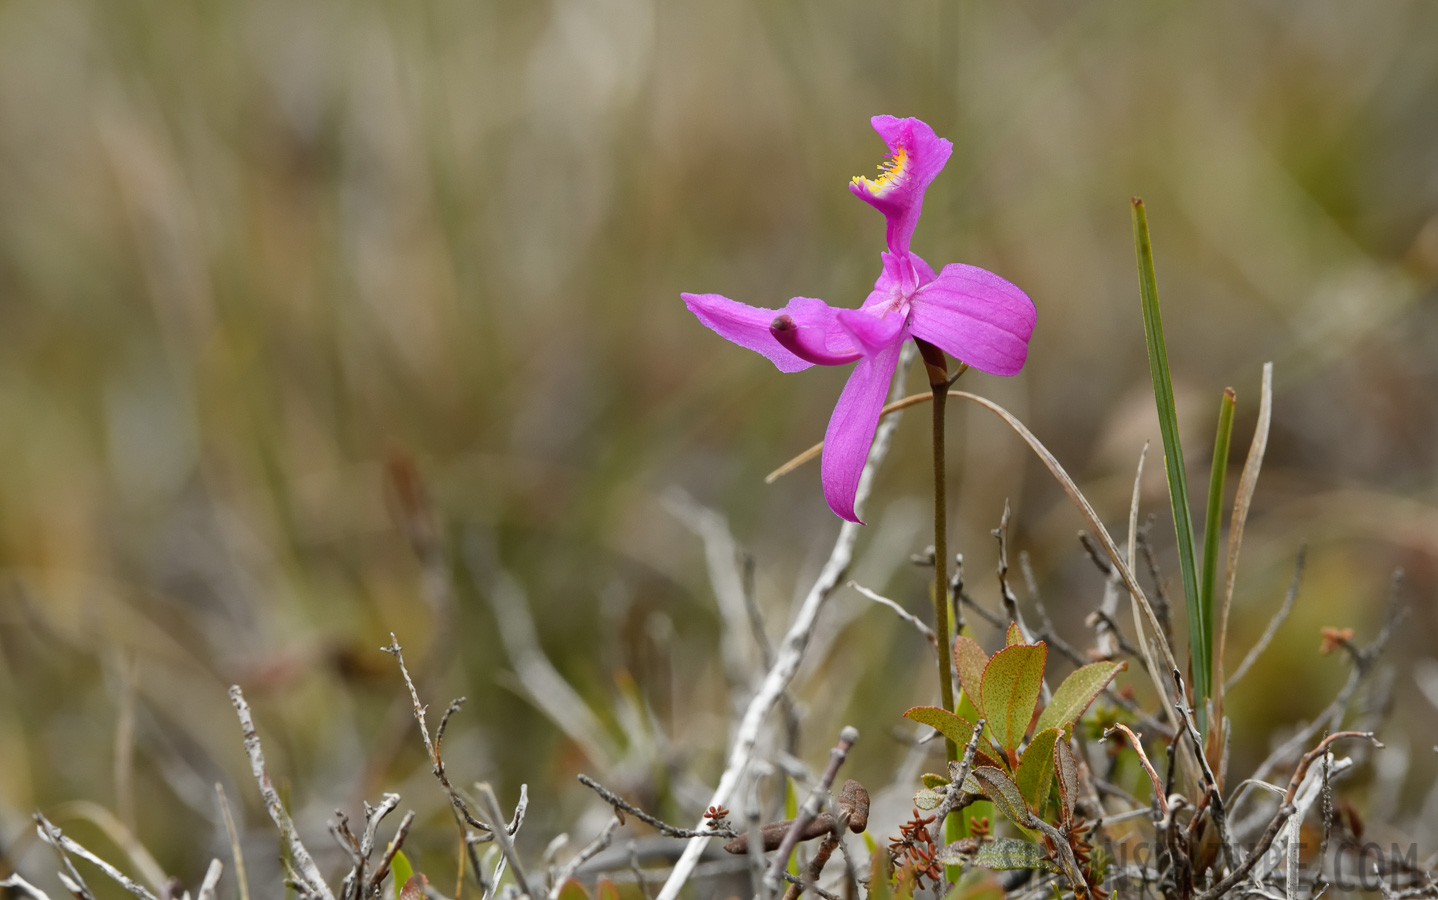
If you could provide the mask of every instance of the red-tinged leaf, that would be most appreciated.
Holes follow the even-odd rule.
[[[994,655],[985,669],[982,684],[983,707],[989,728],[998,744],[1006,751],[1013,751],[1022,741],[1032,720],[1041,689],[1047,652],[1046,644],[1040,642],[1033,645],[1018,645],[1005,648]]]
[[[955,665],[962,688],[981,715],[984,715],[981,704],[981,688],[983,672],[989,661],[988,656],[977,642],[968,636],[960,635],[955,639],[953,648]]]
[[[978,782],[984,793],[1004,815],[1020,827],[1031,829],[1034,818],[1025,801],[1017,785],[1002,770],[987,766],[975,768],[973,778]]]
[[[559,900],[590,900],[590,895],[586,887],[580,882],[573,878],[569,878],[561,887],[558,896]],[[409,898],[404,898],[404,900],[409,900]]]
[[[600,878],[597,883],[596,896],[598,900],[620,900],[620,893],[618,887],[613,881],[604,878]]]
[[[408,879],[399,893],[399,900],[421,900],[424,896],[424,887],[428,884],[427,879],[423,874],[415,874]]]
[[[1062,728],[1077,721],[1093,701],[1127,664],[1123,662],[1097,662],[1081,667],[1070,674],[1054,692],[1052,698],[1040,715],[1036,729],[1041,730],[1052,727]]]
[[[933,728],[955,743],[960,748],[965,747],[972,737],[974,724],[940,707],[922,706],[912,708],[904,713],[905,717]]]
[[[1036,733],[1033,739],[1025,749],[1016,772],[1015,780],[1024,798],[1032,808],[1041,812],[1044,802],[1048,796],[1054,770],[1054,747],[1061,734],[1058,728],[1051,728]]]
[[[1023,636],[1016,622],[1011,622],[1008,627],[1006,633],[1006,646],[1014,646],[1023,644]]]
[[[1053,750],[1053,766],[1057,781],[1062,813],[1062,822],[1067,825],[1072,819],[1074,806],[1079,788],[1076,762],[1067,740],[1060,740],[1055,743]]]

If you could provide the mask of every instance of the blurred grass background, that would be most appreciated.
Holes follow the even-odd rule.
[[[1396,770],[1374,783],[1376,814],[1418,816],[1434,774],[1435,716],[1414,682],[1437,626],[1438,442],[1438,7],[1431,3],[812,2],[687,4],[658,0],[440,3],[2,0],[0,14],[0,839],[26,854],[29,811],[83,798],[117,810],[170,870],[193,882],[223,845],[211,785],[222,779],[257,835],[256,866],[273,864],[224,687],[241,682],[315,846],[332,808],[396,787],[426,815],[414,841],[445,860],[453,838],[415,737],[395,734],[400,682],[380,647],[393,629],[416,665],[435,659],[428,702],[471,697],[450,738],[456,781],[493,780],[508,803],[526,781],[535,800],[523,838],[537,849],[595,805],[571,777],[587,770],[687,821],[723,751],[726,711],[715,608],[700,545],[663,502],[675,486],[725,515],[756,560],[759,599],[775,638],[836,532],[812,466],[766,488],[762,475],[819,438],[846,372],[822,369],[787,377],[694,322],[678,292],[716,292],[768,307],[800,294],[856,305],[877,275],[883,223],[844,188],[883,156],[869,115],[919,115],[956,144],[953,159],[929,191],[914,247],[932,263],[980,264],[1023,286],[1040,309],[1029,365],[1019,378],[964,377],[1030,423],[1120,532],[1139,447],[1156,436],[1139,313],[1127,199],[1146,197],[1189,461],[1201,486],[1221,388],[1238,389],[1235,472],[1252,431],[1262,362],[1277,364],[1273,436],[1238,577],[1231,668],[1280,602],[1299,544],[1312,547],[1297,612],[1232,705],[1235,772],[1260,759],[1284,725],[1316,714],[1347,674],[1341,658],[1317,656],[1319,626],[1377,627],[1392,567],[1404,565],[1413,613],[1392,654]],[[953,529],[975,593],[992,602],[993,528],[1007,497],[1014,505],[1013,549],[1031,553],[1048,608],[1075,630],[1103,586],[1073,538],[1080,521],[1018,441],[987,413],[952,403]],[[883,785],[904,748],[883,736],[930,688],[914,634],[847,590],[832,601],[829,653],[804,672],[796,692],[809,710],[799,754],[817,764],[843,721],[868,736],[852,764],[858,776]],[[549,657],[642,765],[603,772],[514,688],[479,558],[504,566],[525,589]],[[855,577],[921,610],[926,577],[904,561],[927,543],[925,429],[908,421],[879,484]],[[451,540],[442,563],[457,596],[450,612],[425,601],[425,577],[386,498],[386,460],[412,460]],[[1171,547],[1161,468],[1151,452],[1144,497],[1161,549]],[[649,715],[666,736],[640,740],[631,726]]]

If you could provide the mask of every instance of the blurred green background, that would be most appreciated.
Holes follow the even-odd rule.
[[[1317,655],[1320,625],[1376,629],[1393,566],[1404,565],[1412,614],[1391,653],[1390,772],[1371,779],[1375,816],[1419,816],[1434,773],[1435,714],[1420,691],[1437,623],[1438,473],[1438,6],[1428,1],[1168,3],[559,0],[544,2],[2,0],[0,26],[0,838],[29,874],[54,868],[27,836],[31,810],[83,798],[115,810],[168,869],[193,883],[225,845],[211,786],[224,780],[254,845],[252,880],[272,871],[274,843],[253,793],[225,686],[243,684],[312,846],[331,851],[325,816],[393,788],[421,813],[415,852],[449,861],[454,837],[382,644],[396,632],[436,714],[454,694],[470,696],[450,735],[455,782],[492,781],[508,804],[527,781],[534,802],[521,843],[537,851],[560,829],[585,842],[597,805],[572,777],[587,770],[676,819],[693,820],[718,769],[728,726],[719,621],[699,539],[674,516],[675,488],[728,517],[738,543],[754,553],[758,600],[776,640],[838,530],[811,466],[767,487],[762,475],[819,439],[846,372],[824,368],[789,376],[705,330],[682,307],[680,291],[715,292],[769,307],[801,294],[855,306],[878,275],[883,221],[845,188],[883,157],[871,114],[919,115],[956,147],[928,194],[913,247],[931,262],[981,264],[1024,287],[1040,311],[1027,369],[1014,379],[967,375],[962,385],[1006,404],[1054,450],[1119,535],[1140,446],[1152,438],[1144,500],[1172,594],[1178,591],[1138,305],[1128,199],[1146,198],[1193,482],[1202,489],[1221,389],[1238,389],[1234,478],[1253,430],[1262,362],[1277,366],[1273,435],[1238,576],[1231,668],[1280,602],[1300,543],[1311,549],[1297,610],[1232,705],[1239,778],[1291,724],[1316,714],[1347,674],[1344,659]],[[995,606],[993,527],[1010,499],[1013,549],[1030,552],[1045,602],[1077,644],[1104,586],[1073,538],[1081,520],[1021,443],[987,412],[951,403],[952,545],[966,555],[971,591]],[[929,669],[913,632],[846,589],[821,621],[821,654],[800,675],[801,757],[817,765],[843,722],[866,734],[850,766],[870,784],[886,784],[905,748],[887,736],[905,707],[930,700]],[[925,574],[906,560],[928,543],[926,428],[911,415],[878,484],[854,577],[918,610],[926,603]],[[614,744],[609,759],[572,741],[529,701],[500,640],[492,604],[501,567],[527,595],[542,646]],[[447,537],[427,568],[410,545],[427,512]],[[106,839],[73,816],[61,823],[103,851]]]

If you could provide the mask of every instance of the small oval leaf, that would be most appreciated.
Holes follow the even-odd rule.
[[[1021,757],[1015,780],[1024,798],[1032,808],[1041,811],[1048,796],[1054,770],[1054,748],[1061,731],[1055,727],[1037,732]]]
[[[985,842],[973,859],[974,864],[995,870],[1036,869],[1058,872],[1058,867],[1048,858],[1043,848],[1030,842],[1012,838],[1000,837],[990,842]]]
[[[941,790],[946,788],[950,783],[949,779],[941,775],[933,773],[926,773],[921,776],[921,781],[925,787],[936,790]]]
[[[985,669],[982,684],[983,704],[988,724],[996,742],[1007,751],[1015,750],[1027,732],[1041,691],[1047,652],[1046,644],[1040,642],[1033,645],[1018,645],[1005,648],[994,655]]]
[[[1022,634],[1016,622],[1011,622],[1008,627],[1006,633],[1006,647],[1020,645],[1024,644]]]
[[[620,892],[615,882],[605,878],[599,878],[597,884],[596,894],[597,900],[620,900]]]
[[[913,802],[915,807],[922,811],[929,811],[935,809],[943,802],[944,796],[944,792],[935,790],[930,788],[923,788],[914,795]]]
[[[1081,667],[1070,674],[1054,692],[1052,698],[1040,715],[1036,729],[1041,730],[1051,727],[1063,727],[1077,721],[1097,696],[1127,664],[1123,662],[1098,662]]]
[[[973,776],[985,794],[1005,816],[1018,825],[1025,828],[1032,828],[1034,819],[1017,785],[1000,769],[985,766],[974,769]]]

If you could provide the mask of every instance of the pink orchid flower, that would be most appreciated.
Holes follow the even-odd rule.
[[[890,150],[878,180],[854,177],[849,190],[884,214],[887,221],[887,252],[881,253],[882,274],[859,309],[835,308],[816,298],[795,297],[781,310],[752,307],[716,294],[681,294],[686,304],[704,325],[731,341],[764,355],[785,373],[812,366],[857,363],[837,403],[826,431],[821,470],[825,498],[835,515],[856,523],[855,494],[903,342],[911,337],[926,341],[973,367],[1007,377],[1022,370],[1037,311],[1028,297],[1015,285],[981,268],[959,264],[946,265],[938,274],[908,247],[920,214],[924,191],[946,164],[953,147],[919,119],[876,116],[871,123]]]

